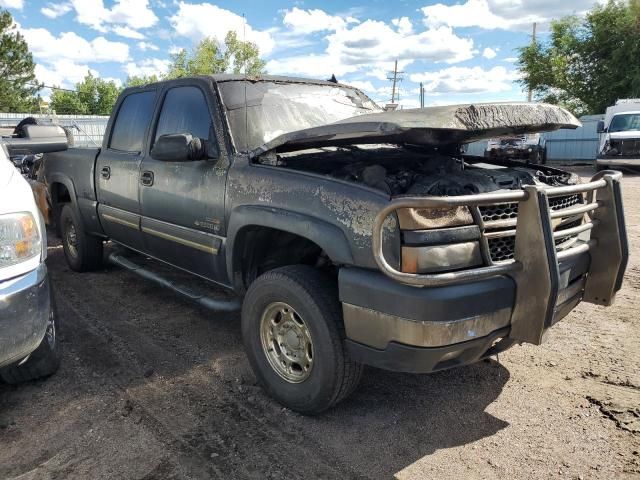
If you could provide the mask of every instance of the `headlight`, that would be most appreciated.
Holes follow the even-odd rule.
[[[446,245],[420,246],[419,247],[407,246],[402,246],[402,271],[406,273],[427,273],[456,270],[464,268],[472,268],[482,265],[482,257],[480,251],[480,246],[478,241],[470,241],[461,243]]]
[[[461,206],[457,207],[429,208],[421,208],[417,209],[411,208],[403,208],[396,210],[401,230],[412,230],[433,229],[462,226],[473,224],[473,219],[469,210],[466,206]]]
[[[0,268],[6,267],[20,263],[42,254],[42,242],[39,231],[37,222],[31,213],[27,212],[0,215]]]

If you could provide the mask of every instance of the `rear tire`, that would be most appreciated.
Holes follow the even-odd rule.
[[[69,204],[65,204],[61,211],[60,220],[60,227],[61,231],[63,248],[68,265],[74,271],[81,272],[94,270],[98,268],[102,265],[103,250],[103,243],[102,239],[87,234],[84,230],[83,224],[77,211]]]
[[[45,335],[40,344],[34,352],[32,352],[27,361],[21,364],[17,363],[4,368],[0,372],[0,377],[7,383],[12,384],[16,384],[40,378],[49,376],[55,372],[59,367],[61,359],[61,349],[58,336],[58,328],[57,311],[52,293],[50,292],[51,304],[49,321]]]
[[[275,269],[260,276],[251,285],[244,299],[242,313],[242,333],[244,346],[251,365],[258,379],[267,393],[283,405],[302,414],[312,415],[320,413],[344,399],[354,391],[361,377],[363,366],[352,360],[344,344],[345,335],[337,289],[334,281],[316,269],[302,264]]]

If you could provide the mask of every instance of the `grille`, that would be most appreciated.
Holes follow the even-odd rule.
[[[518,203],[507,203],[505,204],[500,204],[484,206],[480,206],[479,208],[483,221],[490,221],[512,219],[517,217],[518,209]],[[549,201],[550,210],[558,210],[570,207],[583,202],[582,194],[575,194],[566,196],[550,198]]]
[[[634,156],[640,154],[640,140],[632,139],[627,139],[625,140],[615,140],[611,141],[611,148],[618,150],[618,155],[629,156]]]
[[[515,241],[515,236],[503,237],[488,239],[488,245],[490,254],[492,261],[496,262],[510,260],[514,259]],[[484,206],[479,207],[483,221],[492,221],[497,220],[512,219],[517,217],[518,207],[518,203],[510,203],[508,204],[503,204]],[[549,205],[551,210],[559,210],[583,203],[583,196],[579,194],[560,197],[549,198]],[[580,219],[562,226],[559,230],[570,228],[581,224],[583,220]],[[572,237],[564,237],[555,240],[556,246],[569,241]]]
[[[515,239],[514,235],[509,237],[505,237],[490,239],[488,240],[488,244],[492,261],[502,261],[514,259]]]

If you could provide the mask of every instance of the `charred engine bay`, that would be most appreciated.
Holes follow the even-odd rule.
[[[541,184],[556,186],[574,183],[572,176],[560,170],[540,165],[530,166],[520,163],[505,161],[487,163],[481,158],[447,155],[437,151],[408,147],[385,147],[376,148],[366,147],[335,148],[291,153],[277,155],[277,162],[260,162],[290,169],[311,172],[361,184],[383,191],[390,195],[422,195],[443,196],[466,195],[490,192],[498,190],[519,189],[526,185]]]

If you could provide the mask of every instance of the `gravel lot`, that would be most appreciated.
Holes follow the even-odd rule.
[[[306,418],[282,409],[257,387],[242,350],[238,315],[209,313],[114,266],[92,274],[75,274],[67,268],[59,242],[52,240],[48,260],[62,324],[63,368],[49,379],[15,387],[0,384],[0,478],[40,479],[47,478],[227,478],[397,478],[402,479],[451,478],[640,478],[640,176],[627,175],[623,184],[632,254],[623,290],[611,309],[583,304],[551,331],[543,347],[517,346],[494,360],[431,375],[395,374],[369,368],[356,394],[321,417]],[[578,172],[589,176],[588,168]]]

